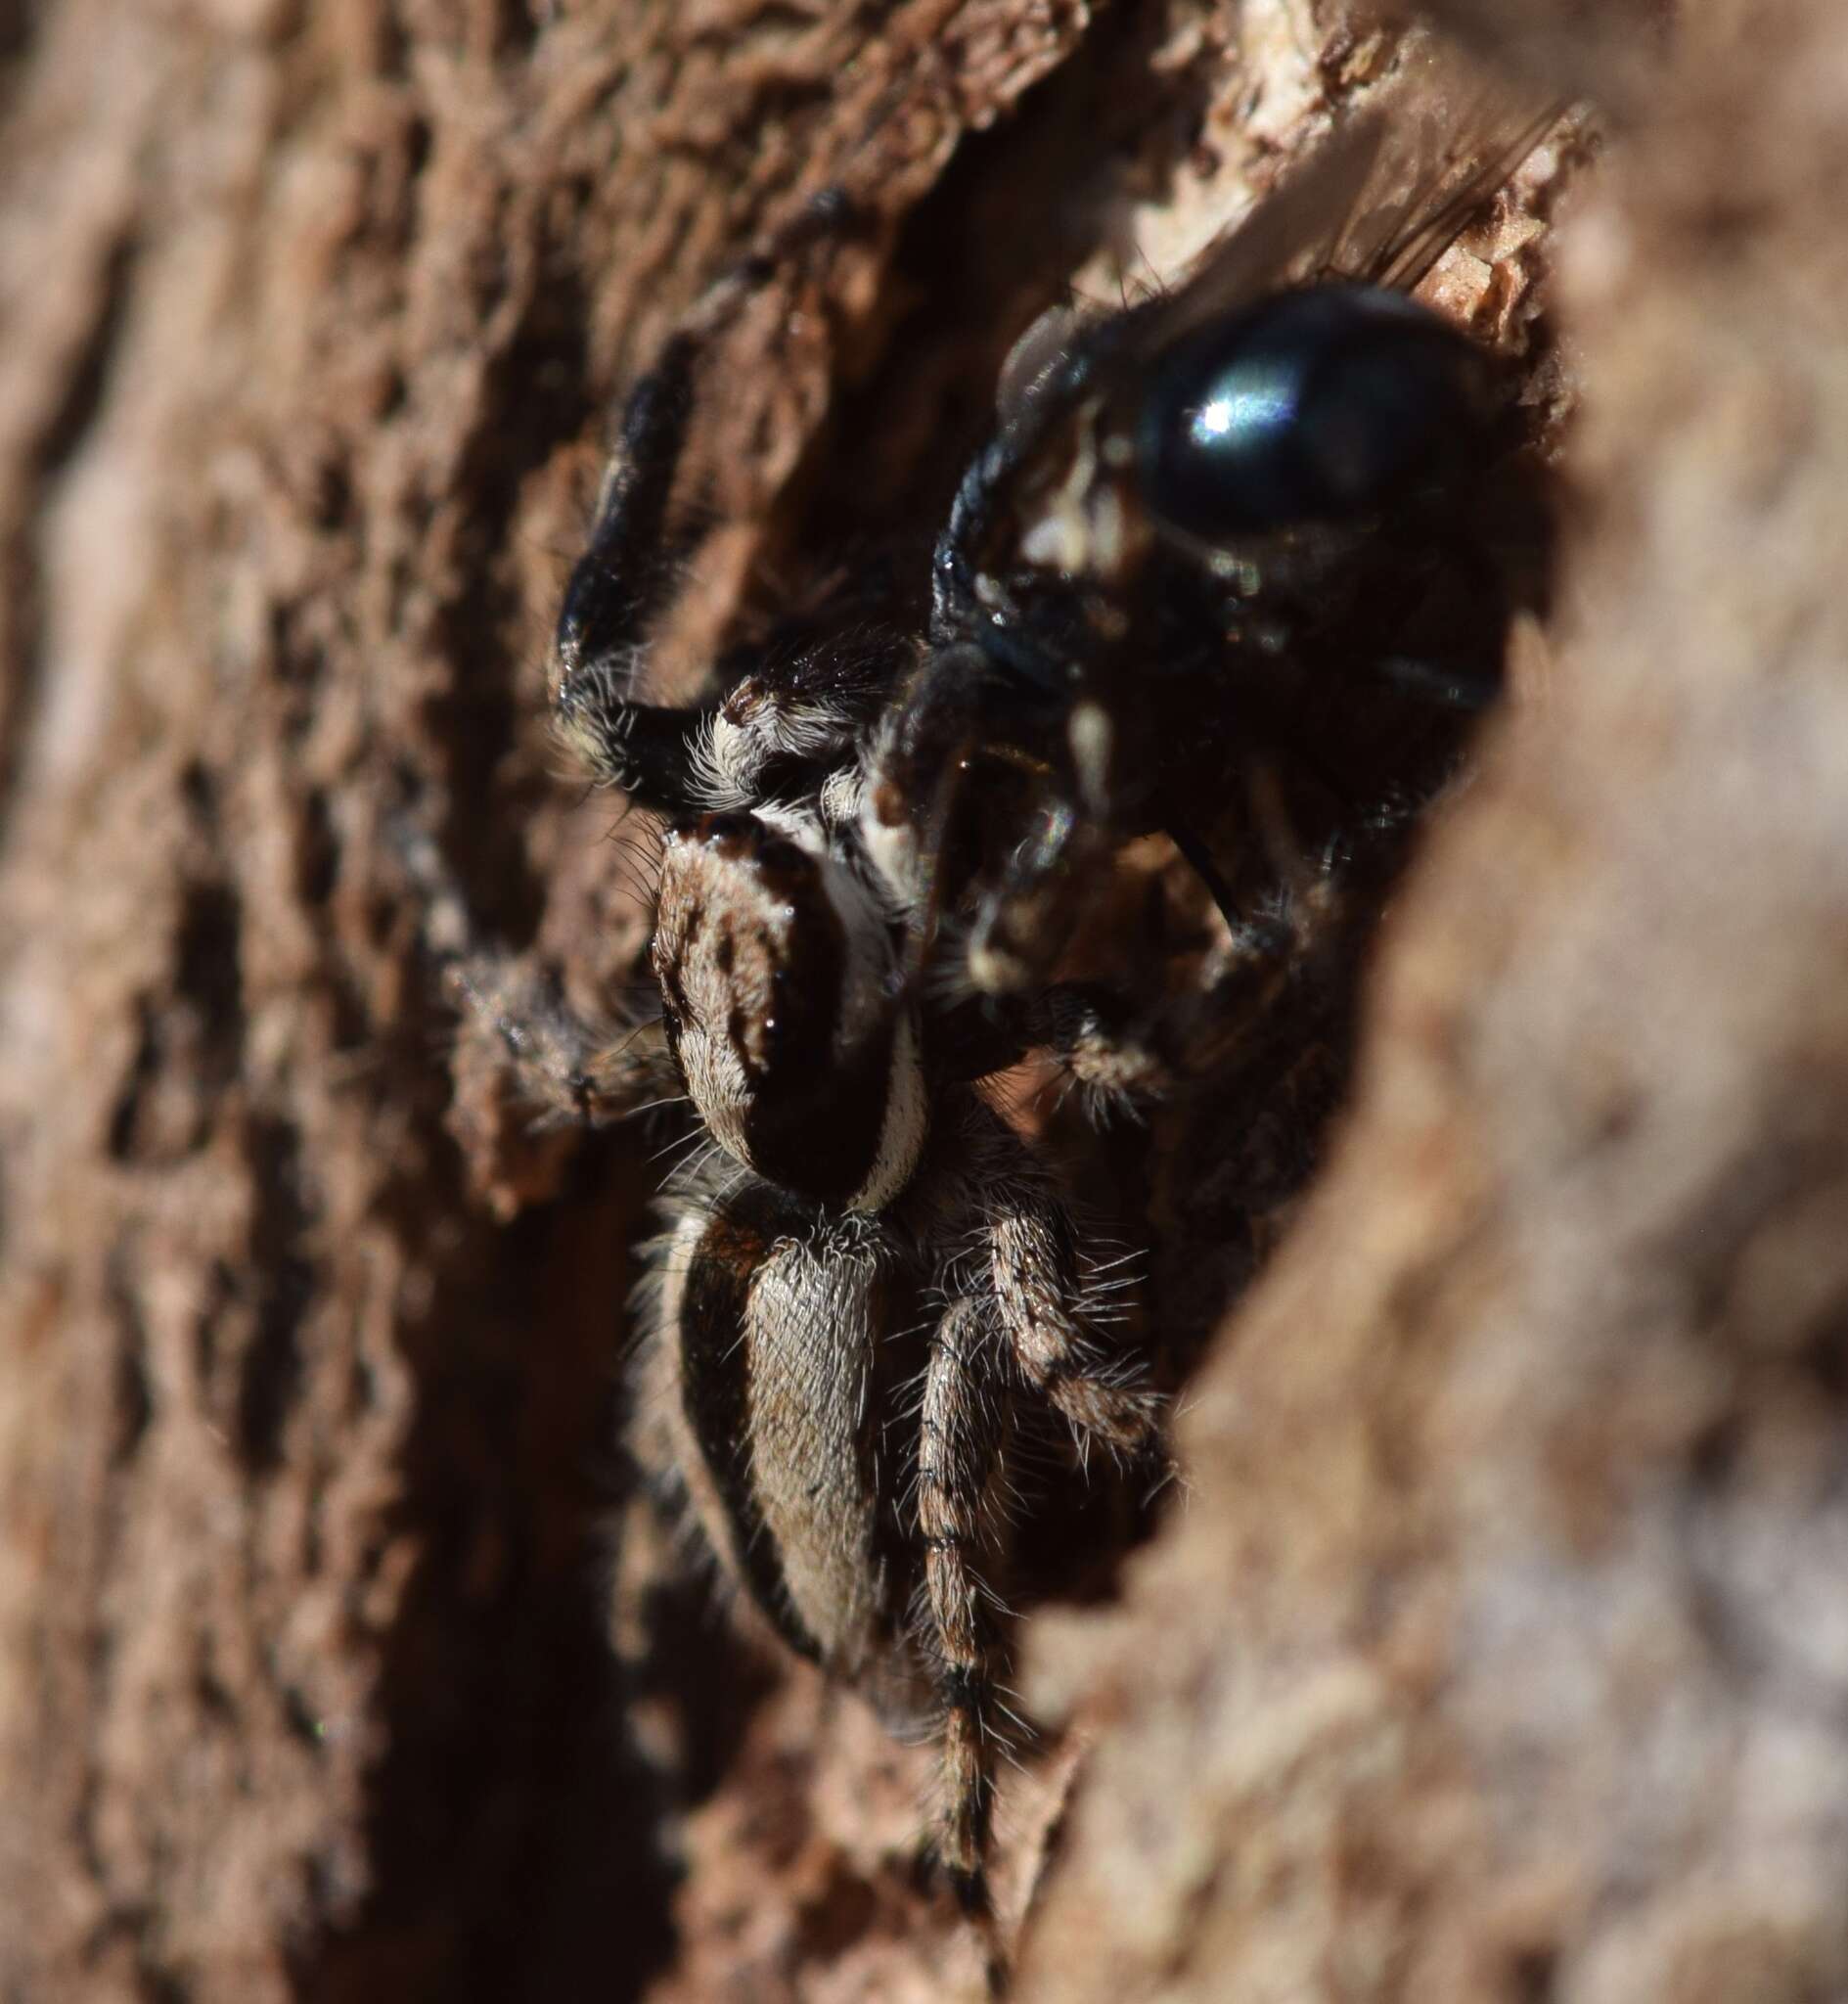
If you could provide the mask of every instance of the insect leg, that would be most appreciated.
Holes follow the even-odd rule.
[[[1048,825],[1070,823],[1055,800],[1062,789],[1056,744],[1049,741],[1058,710],[1043,694],[1006,679],[981,648],[956,647],[933,655],[889,709],[879,729],[866,778],[865,844],[897,899],[912,912],[912,972],[923,970],[935,954],[942,920],[954,913],[968,887],[989,875],[997,843],[1015,842],[1022,815],[1039,807]]]

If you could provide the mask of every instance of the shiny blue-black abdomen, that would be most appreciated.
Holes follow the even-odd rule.
[[[1326,284],[1273,296],[1233,319],[1216,321],[1176,342],[1151,373],[1137,432],[1138,472],[1144,498],[1153,512],[1183,533],[1213,541],[1273,532],[1309,523],[1348,521],[1385,508],[1454,473],[1474,451],[1485,402],[1482,355],[1444,322],[1400,293],[1355,284]]]

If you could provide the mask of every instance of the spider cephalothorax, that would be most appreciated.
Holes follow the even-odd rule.
[[[713,810],[665,832],[651,960],[661,988],[664,1025],[675,1061],[712,1139],[740,1164],[791,1191],[855,1211],[878,1211],[899,1195],[917,1169],[928,1118],[915,1010],[896,994],[898,972],[884,906],[819,819],[786,807],[760,814]]]
[[[791,1647],[895,1703],[935,1707],[947,1784],[939,1851],[964,1899],[981,1908],[998,1713],[994,1586],[1005,1578],[1018,1442],[1046,1419],[1123,1463],[1157,1451],[1148,1369],[1108,1338],[1065,1200],[1034,1149],[983,1099],[979,1080],[1037,1047],[1100,1089],[1171,1085],[1218,1052],[1290,1066],[1288,997],[1316,910],[1372,913],[1418,810],[1453,771],[1471,712],[1494,692],[1511,593],[1493,550],[1500,408],[1487,358],[1403,294],[1510,159],[1509,145],[1472,158],[1383,217],[1364,199],[1379,133],[1363,126],[1212,250],[1175,292],[1109,316],[1055,315],[1014,349],[994,435],[969,466],[937,547],[928,633],[877,630],[764,656],[707,702],[675,708],[643,700],[637,672],[665,583],[668,513],[702,334],[677,335],[630,399],[617,457],[558,623],[556,714],[592,770],[661,820],[650,958],[660,1013],[619,1040],[600,1039],[554,1005],[531,1012],[490,960],[464,965],[462,986],[500,1031],[533,1096],[579,1117],[610,1117],[678,1085],[703,1148],[669,1180],[642,1304],[642,1418],[723,1568]],[[1123,967],[1115,984],[1068,980],[1062,960],[1101,868],[1128,837],[1164,829],[1207,883],[1231,929],[1178,993],[1165,967]]]

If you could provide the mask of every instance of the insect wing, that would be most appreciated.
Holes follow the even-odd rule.
[[[1418,71],[1389,104],[1368,111],[1341,129],[1197,259],[1193,272],[1173,294],[1132,310],[1122,348],[1110,358],[1140,368],[1199,327],[1237,313],[1271,293],[1319,279],[1342,278],[1406,292],[1416,286],[1560,114],[1557,103],[1540,108],[1478,88],[1463,113],[1447,114],[1442,96],[1400,105],[1424,78]]]
[[[1205,323],[1232,315],[1258,298],[1330,270],[1333,253],[1366,204],[1385,140],[1385,121],[1370,114],[1351,120],[1206,250],[1178,290],[1134,308],[1126,318],[1120,359],[1138,367]]]
[[[1555,101],[1539,108],[1486,92],[1478,95],[1466,114],[1453,120],[1429,110],[1416,128],[1395,127],[1406,140],[1382,148],[1374,186],[1328,268],[1330,274],[1358,279],[1386,289],[1412,291],[1556,121],[1563,108]]]

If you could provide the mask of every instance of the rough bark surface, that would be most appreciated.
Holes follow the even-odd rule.
[[[600,802],[557,780],[543,726],[543,644],[621,385],[715,273],[836,187],[845,218],[782,260],[710,369],[694,478],[715,518],[664,673],[786,568],[855,533],[927,535],[1010,338],[1087,257],[1199,239],[1378,55],[1308,1],[1218,9],[912,0],[884,9],[228,4],[169,14],[64,0],[0,44],[0,1995],[19,1999],[941,1997],[976,1983],[972,1946],[914,1864],[928,1755],[891,1745],[858,1704],[749,1653],[684,1597],[609,1454],[627,1257],[653,1173],[633,1137],[543,1142],[504,1186],[477,1192],[449,1128],[448,1038],[391,828],[415,810],[491,927],[593,1000],[623,973],[638,924]],[[1848,167],[1848,69],[1827,0],[1780,0],[1686,26],[1567,238],[1562,322],[1586,388],[1560,633],[1391,927],[1353,1119],[1309,1213],[1223,1338],[1180,1436],[1193,1493],[1106,1613],[1041,1619],[1029,1692],[1075,1731],[1004,1803],[1012,1901],[1048,1859],[1025,1940],[1026,1996],[1820,2000],[1847,1989],[1848,1635],[1840,1611],[1848,1429],[1848,658],[1840,607],[1848,265],[1832,207]],[[1604,54],[1537,0],[1515,14],[1523,61],[1596,82]]]
[[[1061,1859],[1035,1918],[1022,1993],[1038,1999],[1380,1999],[1794,2004],[1848,1995],[1848,1626],[1840,1585],[1848,1536],[1848,626],[1830,554],[1843,548],[1848,246],[1822,218],[1848,163],[1848,61],[1829,8],[1705,9],[1563,245],[1560,302],[1584,384],[1561,633],[1540,698],[1502,724],[1481,784],[1435,843],[1379,964],[1368,1050],[1346,1142],[1274,1267],[1228,1331],[1180,1434],[1193,1506],[1135,1571],[1120,1616],[1042,1629],[1034,1652],[1042,1700],[1089,1706],[1099,1733]]]

